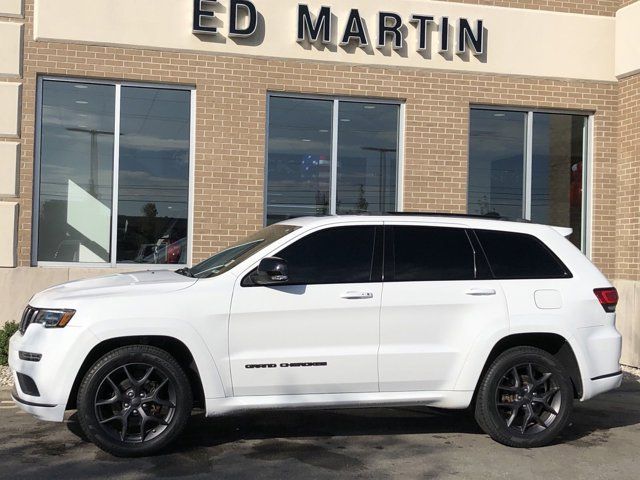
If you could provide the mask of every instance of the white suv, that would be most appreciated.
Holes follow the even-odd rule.
[[[10,341],[10,363],[15,380],[14,400],[26,411],[49,421],[62,421],[66,409],[77,408],[79,421],[87,436],[101,448],[120,457],[150,454],[169,444],[184,427],[194,406],[203,407],[209,417],[248,409],[317,408],[422,405],[454,409],[473,408],[480,427],[498,442],[519,448],[548,444],[567,424],[574,399],[585,400],[619,386],[621,337],[615,327],[616,289],[565,237],[571,230],[539,225],[451,215],[394,216],[299,218],[272,225],[190,269],[128,273],[64,284],[34,295],[24,313],[19,331]]]

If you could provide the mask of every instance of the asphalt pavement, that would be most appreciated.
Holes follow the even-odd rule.
[[[250,413],[209,420],[195,414],[186,431],[171,450],[161,455],[138,459],[119,459],[102,452],[84,438],[71,411],[65,424],[42,422],[20,411],[10,402],[8,389],[0,390],[0,478],[127,479],[177,478],[256,479],[394,478],[415,479],[443,478],[486,479],[640,479],[640,384],[637,379],[627,378],[620,389],[585,403],[577,403],[570,425],[553,445],[536,449],[513,449],[497,444],[479,430],[471,418],[463,412],[435,411],[424,407],[349,410],[269,412]]]

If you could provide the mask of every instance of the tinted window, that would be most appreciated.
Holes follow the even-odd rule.
[[[474,252],[464,229],[431,227],[393,226],[390,231],[393,241],[393,249],[391,253],[395,261],[395,272],[389,272],[393,281],[424,281],[447,280],[463,280],[474,279]]]
[[[290,284],[358,283],[372,281],[372,271],[375,231],[374,225],[364,227],[344,227],[327,229],[308,235],[275,255],[282,258],[288,263]]]
[[[531,235],[517,233],[482,230],[477,230],[476,233],[488,258],[493,273],[496,278],[505,279],[540,278],[563,278],[571,276],[569,272],[556,256],[540,241]]]

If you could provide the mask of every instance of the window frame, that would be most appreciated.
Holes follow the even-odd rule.
[[[93,268],[127,268],[134,267],[172,270],[178,268],[192,265],[193,253],[193,228],[194,216],[196,121],[196,85],[182,85],[145,82],[123,81],[113,81],[106,79],[83,78],[79,77],[38,76],[36,94],[34,158],[32,208],[31,266]],[[114,129],[112,187],[110,261],[102,263],[88,262],[64,262],[38,261],[38,254],[40,203],[42,120],[43,85],[45,81],[53,81],[72,84],[77,83],[113,86],[115,90]],[[187,264],[154,264],[123,262],[117,262],[117,235],[119,171],[121,110],[121,87],[148,88],[170,90],[190,91],[190,128],[189,151],[189,171],[187,235]]]
[[[337,163],[339,127],[339,106],[340,102],[381,104],[399,106],[397,130],[398,141],[397,150],[396,181],[396,189],[395,202],[397,211],[403,211],[404,184],[403,180],[404,168],[405,122],[405,112],[406,102],[402,99],[392,99],[361,97],[355,97],[340,95],[320,95],[297,93],[268,91],[266,101],[264,163],[264,178],[263,197],[264,201],[263,216],[263,227],[268,225],[268,212],[269,158],[270,110],[271,98],[280,98],[331,101],[332,105],[331,150],[330,167],[331,171],[330,186],[330,196],[329,215],[336,215],[337,207]]]
[[[529,221],[531,217],[533,146],[533,126],[534,114],[553,114],[572,115],[585,117],[583,129],[583,147],[582,152],[583,160],[582,183],[582,214],[581,249],[588,258],[592,258],[592,218],[593,200],[591,192],[593,191],[593,144],[594,118],[595,112],[591,110],[584,111],[568,109],[538,108],[532,108],[512,106],[483,104],[470,104],[468,114],[467,163],[467,174],[469,174],[470,163],[469,158],[471,138],[471,110],[486,110],[526,113],[523,144],[524,150],[523,179],[523,197],[524,197],[522,218]],[[469,189],[467,184],[466,201],[467,209],[469,204]]]

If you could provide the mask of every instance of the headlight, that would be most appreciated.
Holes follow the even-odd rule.
[[[75,310],[66,309],[62,310],[44,309],[36,311],[31,323],[38,323],[43,325],[47,328],[61,328],[67,325],[75,313]]]

